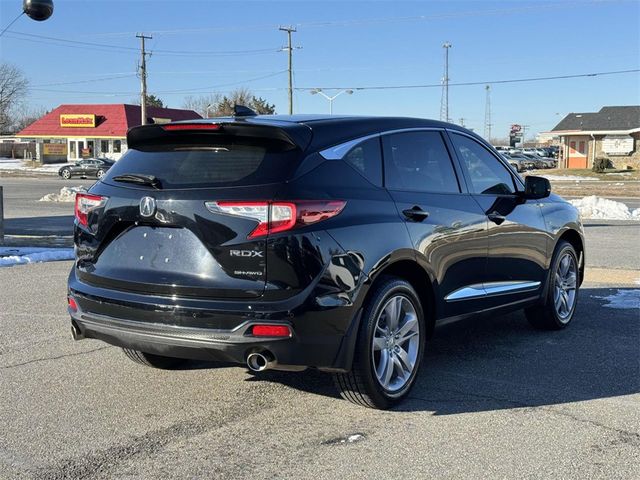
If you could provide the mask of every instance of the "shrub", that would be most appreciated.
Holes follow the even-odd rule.
[[[592,170],[593,171],[597,173],[604,173],[606,169],[613,168],[613,164],[612,163],[608,158],[602,157],[597,157],[599,158],[595,158]]]

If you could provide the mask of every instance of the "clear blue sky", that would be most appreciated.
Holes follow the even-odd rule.
[[[148,61],[149,93],[157,94],[168,106],[181,107],[186,95],[228,91],[244,85],[276,105],[278,113],[287,113],[286,53],[276,51],[285,44],[285,34],[277,30],[278,25],[297,25],[293,43],[302,48],[294,52],[295,85],[299,87],[354,87],[384,85],[438,84],[443,74],[443,42],[450,41],[450,78],[452,83],[577,74],[640,68],[640,1],[439,1],[288,1],[205,1],[167,0],[143,1],[56,0],[53,18],[40,24],[23,16],[9,31],[132,48],[139,47],[136,31],[154,35],[147,47],[154,53]],[[134,76],[139,56],[135,50],[105,48],[79,44],[69,44],[8,33],[0,39],[0,58],[20,66],[32,84],[28,104],[50,108],[62,103],[130,103],[139,90],[139,80]],[[637,73],[622,75],[491,86],[493,136],[506,137],[510,123],[528,124],[532,133],[550,129],[568,112],[595,111],[604,105],[640,104],[640,77]],[[441,88],[417,89],[367,90],[341,96],[334,102],[334,113],[417,116],[439,118]],[[485,101],[484,85],[450,87],[450,115],[456,122],[463,116],[467,125],[483,133]],[[328,101],[305,91],[295,91],[296,113],[327,112]],[[22,0],[0,0],[0,27],[4,27],[20,12]],[[241,54],[201,55],[197,52],[227,52],[246,51]],[[167,50],[194,54],[167,54]]]

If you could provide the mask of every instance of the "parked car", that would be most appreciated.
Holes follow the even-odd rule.
[[[436,323],[465,318],[479,312],[497,314],[523,308],[527,318],[536,328],[564,329],[573,319],[584,269],[584,234],[578,210],[550,191],[548,179],[532,176],[522,180],[490,145],[477,135],[457,125],[411,118],[311,116],[246,116],[134,127],[127,134],[128,151],[87,193],[77,194],[74,243],[77,257],[68,279],[68,307],[74,339],[95,338],[123,348],[128,357],[139,364],[161,368],[177,368],[187,359],[217,359],[246,365],[251,371],[317,369],[333,373],[342,396],[366,407],[388,408],[407,396],[421,367],[425,346]]]
[[[535,169],[536,165],[535,160],[528,156],[524,154],[520,153],[510,153],[509,158],[513,161],[519,162],[521,169],[520,171]]]
[[[522,155],[528,159],[533,164],[535,169],[540,169],[549,168],[546,160],[536,154],[523,152]]]
[[[525,163],[524,159],[519,158],[515,155],[513,156],[505,152],[500,152],[503,158],[518,172],[523,172],[527,169]]]
[[[90,177],[94,177],[101,179],[108,170],[113,166],[115,162],[109,159],[103,158],[88,158],[69,165],[65,165],[59,169],[58,174],[64,179],[68,179],[72,177],[77,176],[84,178]]]

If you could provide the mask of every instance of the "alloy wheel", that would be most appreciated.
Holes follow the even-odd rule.
[[[372,362],[376,377],[380,385],[386,390],[392,392],[402,389],[409,381],[416,366],[419,348],[420,325],[415,308],[410,300],[402,295],[396,295],[387,300],[377,317],[372,343]]]
[[[577,277],[577,267],[575,259],[569,252],[565,252],[559,261],[555,273],[554,296],[554,301],[556,312],[561,322],[568,322],[571,316],[576,299]]]

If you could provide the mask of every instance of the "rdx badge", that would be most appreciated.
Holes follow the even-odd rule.
[[[263,257],[263,253],[262,251],[250,250],[230,250],[230,256],[239,257]]]

